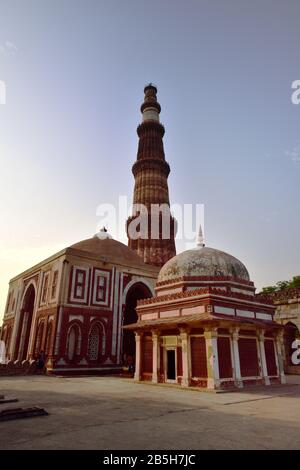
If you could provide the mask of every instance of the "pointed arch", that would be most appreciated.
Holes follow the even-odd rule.
[[[82,334],[81,330],[81,326],[77,323],[73,323],[69,328],[67,336],[66,353],[67,359],[68,357],[69,362],[73,363],[76,362],[76,358],[80,355],[81,349]]]
[[[43,319],[39,324],[37,330],[35,345],[35,356],[37,359],[40,353],[43,349],[43,339],[44,329],[45,323]]]
[[[88,357],[90,361],[102,362],[102,360],[106,353],[106,333],[105,328],[102,322],[98,321],[93,322],[90,328],[88,339]]]
[[[17,359],[22,361],[28,358],[29,350],[29,343],[32,336],[32,326],[33,314],[35,306],[36,300],[36,284],[33,279],[27,286],[22,297],[21,308],[19,319],[17,338],[16,345],[17,345],[16,354]]]
[[[46,336],[45,345],[45,354],[47,358],[51,353],[51,344],[53,329],[53,322],[51,321],[50,320],[47,326]]]
[[[136,305],[138,300],[152,297],[154,292],[152,286],[148,282],[146,283],[142,280],[135,280],[127,285],[123,295],[124,299],[124,306],[122,322],[122,326],[134,323],[137,321]],[[135,355],[135,338],[133,330],[122,330],[122,362],[126,365],[132,361]]]

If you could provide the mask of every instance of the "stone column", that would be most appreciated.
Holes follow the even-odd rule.
[[[141,365],[142,357],[142,339],[143,333],[137,332],[135,332],[136,355],[135,362],[135,370],[134,379],[135,381],[139,381],[141,378],[141,369],[142,363]]]
[[[207,383],[207,389],[214,389],[219,388],[220,384],[219,373],[218,352],[217,345],[217,328],[206,328],[204,334],[206,345],[207,367],[207,372],[208,376]]]
[[[190,384],[190,357],[189,348],[190,350],[189,343],[189,331],[185,329],[181,330],[180,331],[180,335],[182,347],[182,381],[181,385],[184,387],[188,387]]]
[[[275,348],[277,356],[278,370],[279,379],[282,384],[286,383],[286,379],[284,371],[283,350],[284,346],[283,339],[283,329],[278,333],[277,334],[275,340]]]
[[[160,351],[159,344],[159,332],[157,331],[152,331],[153,352],[153,358],[152,377],[152,383],[158,383],[158,370],[160,361],[159,356]]]
[[[258,330],[258,338],[259,354],[261,365],[261,369],[263,381],[264,381],[265,385],[270,385],[270,380],[268,376],[267,365],[265,351],[264,336],[265,332],[264,330],[260,330],[259,332]]]
[[[235,386],[241,388],[243,387],[243,383],[241,375],[240,364],[239,351],[238,346],[239,332],[239,328],[233,328],[231,329],[232,339],[232,354],[233,358],[234,380]]]

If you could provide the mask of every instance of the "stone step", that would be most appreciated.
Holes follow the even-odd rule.
[[[20,400],[16,399],[0,399],[0,406],[1,404],[12,403],[17,402]]]
[[[29,408],[14,408],[3,410],[0,413],[0,422],[3,421],[13,420],[18,419],[29,418],[39,416],[44,416],[48,415],[47,411],[41,408],[35,407],[31,407]]]

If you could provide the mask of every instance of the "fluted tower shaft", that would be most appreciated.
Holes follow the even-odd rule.
[[[132,168],[135,181],[133,201],[134,205],[133,215],[127,221],[128,246],[138,253],[146,263],[161,266],[176,254],[175,243],[175,222],[170,213],[170,204],[167,178],[170,172],[169,164],[165,160],[163,138],[165,130],[159,119],[161,108],[156,96],[157,92],[156,87],[150,84],[144,88],[145,97],[141,106],[142,122],[137,129],[139,140],[137,159]]]

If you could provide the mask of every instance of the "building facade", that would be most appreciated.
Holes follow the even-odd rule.
[[[169,260],[161,269],[156,286],[156,295],[152,298],[139,301],[137,309],[138,319],[136,323],[124,328],[134,330],[136,337],[136,363],[135,380],[150,381],[154,383],[177,383],[184,387],[195,386],[211,390],[232,387],[242,387],[249,384],[258,384],[285,383],[283,364],[283,328],[274,321],[275,308],[272,302],[263,302],[255,294],[255,288],[244,265],[237,259],[226,253],[205,246],[201,242],[196,249],[184,252]]]
[[[286,373],[296,374],[300,374],[300,354],[295,354],[298,348],[297,343],[300,343],[300,288],[293,288],[277,292],[270,296],[271,300],[273,301],[276,308],[275,319],[278,323],[284,326],[285,359],[285,369]]]
[[[135,309],[137,300],[154,295],[154,288],[160,266],[175,255],[174,220],[171,216],[167,178],[171,169],[165,159],[163,145],[164,128],[159,121],[160,106],[156,97],[157,90],[152,84],[144,88],[145,98],[141,108],[143,121],[138,128],[139,142],[137,156],[133,169],[135,179],[134,196],[135,211],[127,222],[128,246],[111,239],[104,230],[89,239],[70,246],[17,276],[10,281],[2,329],[0,338],[5,344],[7,365],[23,371],[38,358],[42,350],[45,355],[47,370],[55,373],[110,370],[119,367],[135,354],[134,332],[121,329],[123,325],[136,322],[137,318]],[[151,204],[163,206],[163,212],[158,211],[158,236],[152,233],[155,223],[148,219],[151,214]],[[143,216],[147,223],[146,233],[137,228]],[[137,238],[132,235],[131,225],[141,233]],[[163,231],[164,222],[170,229],[168,237]],[[141,206],[149,210],[146,216]]]
[[[146,265],[138,255],[123,244],[112,239],[103,231],[94,237],[80,242],[63,250],[11,280],[2,330],[2,339],[6,345],[7,360],[16,364],[27,363],[38,358],[41,351],[45,352],[47,370],[54,373],[110,370],[120,367],[126,360],[126,356],[134,354],[134,337],[122,332],[122,326],[135,320],[135,307],[137,299],[152,296],[154,284],[157,276],[157,268],[150,265]]]

